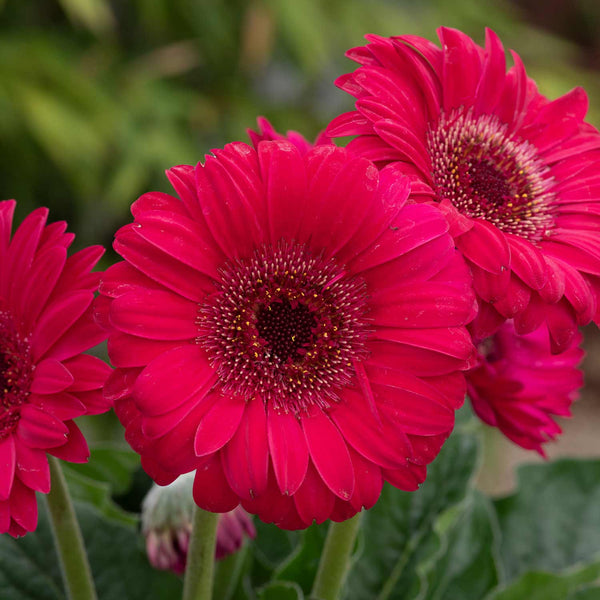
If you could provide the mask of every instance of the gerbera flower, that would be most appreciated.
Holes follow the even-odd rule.
[[[106,362],[82,352],[101,342],[107,336],[93,321],[91,308],[94,292],[98,285],[99,273],[89,273],[104,252],[99,246],[86,248],[67,258],[67,250],[75,236],[65,232],[66,225],[63,221],[46,225],[48,210],[43,207],[32,212],[10,237],[15,201],[2,201],[0,206],[0,391],[2,398],[0,409],[0,532],[18,536],[35,529],[37,524],[37,507],[35,491],[46,493],[51,489],[47,454],[72,462],[85,462],[89,454],[85,439],[73,419],[84,414],[96,414],[108,410],[110,404],[103,398],[102,387],[110,370]]]
[[[487,29],[485,49],[457,30],[440,28],[441,48],[418,36],[381,37],[368,35],[369,44],[349,51],[348,56],[363,66],[337,80],[337,85],[357,98],[355,111],[336,117],[326,131],[331,136],[357,135],[348,148],[382,165],[396,161],[412,179],[415,199],[437,202],[446,213],[457,245],[473,270],[474,284],[481,306],[473,331],[477,338],[488,337],[506,318],[513,318],[518,333],[534,332],[544,320],[549,328],[553,353],[570,347],[579,326],[598,319],[598,297],[600,269],[600,134],[584,121],[588,99],[580,87],[551,102],[539,93],[533,80],[527,77],[521,59],[513,52],[514,66],[506,72],[504,50],[497,36]]]
[[[416,489],[453,426],[455,409],[462,404],[465,390],[462,370],[470,366],[475,353],[464,325],[474,316],[475,304],[466,267],[455,250],[444,216],[435,206],[407,204],[409,185],[393,166],[380,172],[370,162],[330,145],[318,146],[304,155],[288,141],[264,141],[255,150],[243,143],[230,144],[206,158],[205,165],[176,167],[167,173],[180,198],[158,193],[145,194],[132,207],[134,222],[117,232],[114,248],[126,260],[108,269],[101,285],[98,316],[112,328],[107,347],[116,370],[106,388],[133,448],[141,454],[143,466],[156,482],[166,484],[180,474],[196,469],[194,496],[200,508],[225,513],[240,503],[248,511],[286,528],[301,528],[329,518],[343,520],[377,501],[384,479],[403,489]]]
[[[578,366],[585,354],[578,346],[581,341],[581,334],[577,333],[570,348],[558,355],[551,354],[547,331],[544,326],[527,335],[517,335],[512,321],[506,321],[494,335],[479,344],[479,365],[467,374],[468,393],[475,411],[480,418],[489,425],[497,427],[511,440],[525,449],[533,449],[545,456],[542,444],[557,437],[561,432],[560,426],[553,420],[553,416],[570,417],[570,406],[578,398],[578,391],[583,382],[583,375]]]
[[[146,541],[146,549],[149,561],[155,568],[162,570],[170,570],[178,574],[183,574],[185,570],[192,528],[194,505],[192,494],[194,476],[192,472],[179,477],[172,483],[164,487],[153,485],[143,501],[141,517],[143,534]],[[219,520],[216,536],[215,559],[220,560],[240,550],[246,537],[254,539],[257,532],[249,515],[239,506],[233,510],[222,515]]]
[[[258,132],[247,128],[247,132],[253,146],[256,149],[260,141],[286,140],[294,144],[303,156],[315,145],[332,144],[331,140],[323,131],[318,135],[314,143],[309,142],[303,135],[296,131],[292,130],[287,131],[285,135],[277,132],[271,123],[264,117],[257,117]]]

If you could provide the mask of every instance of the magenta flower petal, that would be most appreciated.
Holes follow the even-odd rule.
[[[269,225],[270,237],[275,244],[282,235],[292,239],[297,236],[305,211],[305,206],[307,199],[307,180],[303,162],[299,153],[287,144],[281,144],[283,151],[279,152],[272,152],[270,146],[262,144],[259,148],[258,156],[261,172],[266,188],[267,213]]]
[[[305,139],[301,134],[295,131],[287,131],[285,135],[277,132],[270,122],[264,117],[257,117],[258,132],[248,128],[247,132],[253,146],[258,150],[259,142],[263,141],[286,140],[292,143],[299,151],[303,156],[313,148],[313,144]],[[321,132],[315,141],[315,145],[331,144],[330,138]]]
[[[15,478],[13,488],[8,503],[12,521],[11,528],[7,532],[15,537],[22,535],[28,531],[32,531],[36,528],[38,515],[36,497],[35,492]],[[12,531],[12,524],[17,524],[16,531]]]
[[[344,434],[349,446],[373,464],[388,468],[393,468],[403,465],[412,453],[412,448],[407,436],[403,432],[394,430],[386,420],[382,420],[379,412],[375,406],[369,411],[365,405],[363,398],[348,389],[345,394],[346,402],[338,407],[332,412],[331,417],[338,427]]]
[[[19,480],[31,489],[44,493],[50,492],[51,481],[48,460],[45,452],[40,450],[30,448],[20,443],[17,448],[16,463]]]
[[[9,498],[13,483],[16,466],[16,452],[14,438],[11,436],[0,441],[0,465],[3,476],[0,480],[0,501],[6,500]]]
[[[207,456],[216,452],[229,442],[237,430],[244,415],[245,405],[240,399],[232,395],[227,395],[222,398],[215,397],[211,406],[201,420],[196,431],[194,445],[195,454],[200,457]]]
[[[189,344],[177,347],[160,355],[151,362],[138,377],[133,392],[134,396],[138,401],[142,413],[150,415],[163,414],[169,412],[179,406],[193,394],[204,388],[209,390],[215,377],[203,351],[196,345]]]
[[[79,463],[83,463],[88,461],[90,455],[87,443],[82,433],[73,420],[64,422],[68,429],[67,442],[54,448],[49,448],[48,453],[53,455],[58,458],[72,462]]]
[[[194,481],[193,494],[195,502],[199,507],[212,512],[226,512],[235,508],[239,503],[239,497],[231,488],[225,476],[218,453],[201,464],[197,469]]]
[[[48,448],[58,446],[64,444],[67,439],[68,428],[60,419],[45,411],[37,408],[33,404],[29,404],[21,408],[19,424],[16,431],[18,439],[32,448]]]
[[[136,231],[141,237],[173,258],[207,276],[213,278],[217,276],[215,269],[215,262],[219,255],[214,248],[214,244],[207,243],[203,237],[203,229],[186,216],[154,209],[143,211],[138,208],[139,214],[138,220],[139,226]]]
[[[146,194],[132,207],[135,222],[118,231],[115,248],[126,261],[109,269],[100,286],[101,299],[93,303],[97,321],[110,327],[108,353],[118,369],[104,388],[126,430],[126,439],[142,457],[142,465],[158,483],[168,483],[180,474],[195,470],[194,499],[201,508],[225,513],[241,503],[245,509],[280,527],[298,529],[329,518],[343,520],[377,501],[387,471],[405,470],[419,483],[454,424],[454,410],[463,403],[465,388],[463,371],[472,366],[475,352],[466,326],[476,313],[470,274],[451,237],[448,222],[437,206],[413,202],[410,181],[394,166],[379,171],[370,161],[325,143],[308,150],[265,129],[274,141],[256,141],[256,149],[236,143],[217,151],[196,167],[180,166],[168,173],[181,200],[159,194]],[[151,221],[153,230],[144,239],[140,231]],[[161,219],[173,238],[161,235]],[[406,114],[420,113],[416,106]]]
[[[108,351],[114,366],[119,368],[138,367],[146,365],[156,358],[164,352],[180,347],[182,342],[179,340],[153,340],[130,335],[123,333],[116,333],[109,338],[108,345]]]
[[[140,337],[161,340],[186,340],[193,339],[198,332],[194,322],[197,314],[197,306],[178,295],[166,291],[154,290],[140,290],[135,292],[131,292],[118,297],[112,302],[110,310],[110,320],[113,326],[126,333]],[[129,329],[132,314],[136,315],[136,327]]]
[[[330,518],[332,512],[334,507],[336,495],[332,494],[319,475],[311,461],[309,463],[304,483],[293,497],[296,509],[302,522],[308,525],[314,521],[319,524]]]
[[[74,378],[64,364],[54,359],[41,360],[38,364],[34,372],[30,389],[31,393],[50,394],[64,390],[74,383]]]
[[[267,429],[267,422],[264,404],[259,397],[246,404],[244,415],[237,430],[222,452],[223,465],[226,477],[234,491],[242,499],[248,499],[263,494],[267,487],[269,460]],[[240,456],[245,457],[245,461],[240,463]]]
[[[23,308],[25,315],[25,323],[29,328],[36,321],[44,307],[57,282],[62,270],[66,264],[67,252],[65,248],[57,246],[53,246],[40,255],[31,268],[30,278],[25,285],[21,292],[21,297],[19,301]]]
[[[269,404],[267,415],[267,425],[269,450],[278,486],[282,494],[293,495],[298,489],[302,483],[306,474],[309,458],[308,448],[302,428],[293,414],[277,411]]]
[[[210,278],[155,247],[142,238],[137,231],[126,227],[117,232],[113,248],[142,273],[150,277],[167,288],[193,301],[199,301],[210,288]]]
[[[71,375],[72,381],[68,389],[69,392],[76,392],[96,390],[101,389],[108,376],[111,374],[111,369],[104,361],[96,357],[86,354],[79,354],[63,361],[63,365]]]
[[[32,353],[35,360],[39,360],[82,315],[91,303],[93,298],[92,294],[86,291],[81,291],[72,294],[65,298],[55,302],[48,306],[38,323],[36,334],[32,341]]]
[[[54,392],[46,395],[41,395],[32,393],[30,396],[30,401],[32,405],[40,409],[49,415],[53,416],[62,421],[75,418],[86,412],[86,406],[83,402],[80,393],[77,397],[71,394]],[[104,410],[108,410],[108,405]]]
[[[302,421],[303,428],[310,456],[319,474],[329,489],[337,496],[344,500],[349,500],[354,490],[354,473],[348,449],[344,439],[337,428],[327,416],[320,412],[316,412]]]

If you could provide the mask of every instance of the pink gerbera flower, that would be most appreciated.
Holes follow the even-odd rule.
[[[488,336],[507,318],[513,318],[518,333],[533,332],[546,320],[554,353],[571,346],[579,326],[597,318],[600,268],[600,133],[584,121],[588,99],[580,87],[551,102],[537,91],[534,81],[527,77],[520,58],[513,52],[514,66],[506,72],[504,50],[497,36],[488,29],[484,49],[458,30],[440,28],[441,48],[416,35],[387,38],[368,35],[369,45],[349,51],[348,56],[363,66],[337,80],[337,85],[357,98],[355,111],[336,117],[326,132],[332,136],[358,135],[348,148],[382,165],[396,161],[412,179],[415,199],[438,202],[447,215],[456,244],[471,266],[481,309],[472,331],[480,338]]]
[[[65,232],[66,224],[62,222],[46,225],[48,210],[42,207],[31,213],[10,238],[15,201],[2,201],[0,205],[0,377],[2,401],[0,408],[0,532],[18,536],[35,529],[37,524],[36,492],[49,493],[50,477],[47,453],[70,462],[85,462],[89,454],[85,439],[72,419],[85,414],[96,414],[108,410],[110,404],[103,398],[102,387],[110,370],[106,363],[82,352],[101,342],[107,336],[92,320],[91,305],[100,274],[90,272],[104,251],[98,246],[85,248],[67,259],[67,249],[75,236]]]
[[[467,374],[468,393],[475,411],[482,420],[492,426],[498,427],[509,439],[526,449],[533,449],[545,456],[542,444],[557,437],[561,432],[559,425],[553,420],[553,416],[570,417],[570,406],[578,398],[578,391],[583,382],[583,376],[578,366],[583,357],[583,351],[577,346],[581,341],[581,334],[577,333],[570,348],[559,355],[551,354],[547,331],[544,326],[527,335],[517,335],[512,321],[506,321],[494,335],[479,344],[479,365]]]
[[[264,117],[257,117],[258,132],[248,128],[247,132],[253,146],[257,148],[259,141],[288,140],[295,145],[302,155],[306,154],[314,145],[331,144],[331,140],[323,131],[318,135],[314,143],[309,142],[305,137],[298,132],[293,130],[287,131],[285,135],[277,132],[271,123]]]
[[[260,141],[257,150],[236,142],[208,157],[204,165],[175,167],[167,173],[180,198],[158,193],[145,194],[132,207],[134,222],[118,231],[114,247],[125,260],[106,271],[97,313],[112,330],[107,347],[116,371],[105,388],[145,469],[158,483],[167,484],[179,474],[195,470],[194,498],[201,508],[219,512],[231,511],[240,502],[245,509],[285,528],[302,528],[329,518],[343,520],[377,501],[384,479],[403,489],[416,489],[453,426],[455,409],[462,404],[465,390],[462,370],[470,366],[475,352],[464,325],[473,318],[475,306],[465,265],[455,249],[442,213],[435,206],[408,204],[409,184],[392,166],[380,173],[370,162],[331,145],[318,146],[303,155],[290,141]]]

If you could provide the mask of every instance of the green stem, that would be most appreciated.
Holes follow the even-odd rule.
[[[321,557],[318,570],[311,594],[312,600],[337,600],[345,579],[348,570],[349,560],[359,528],[361,515],[359,513],[350,519],[341,523],[331,522]]]
[[[241,573],[247,558],[248,550],[248,544],[244,543],[242,547],[237,551],[221,560],[216,563],[216,567],[214,581],[214,593],[216,599],[223,600],[230,600],[235,593]]]
[[[196,507],[194,511],[193,527],[187,559],[187,564],[184,583],[183,600],[211,600],[212,595],[216,534],[220,515],[206,511]]]
[[[62,573],[68,597],[73,600],[96,600],[96,594],[83,540],[59,460],[52,456],[48,456],[51,476],[51,488],[46,497],[55,541],[59,556]]]

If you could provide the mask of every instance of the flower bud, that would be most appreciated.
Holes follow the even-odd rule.
[[[146,539],[146,549],[149,561],[156,568],[162,570],[170,570],[178,574],[184,574],[192,529],[194,506],[192,491],[194,472],[179,476],[172,484],[162,487],[154,484],[142,502],[142,532]],[[215,554],[217,561],[240,549],[245,535],[253,539],[256,533],[252,520],[244,510],[238,506],[233,510],[220,516],[217,532],[216,550]]]

